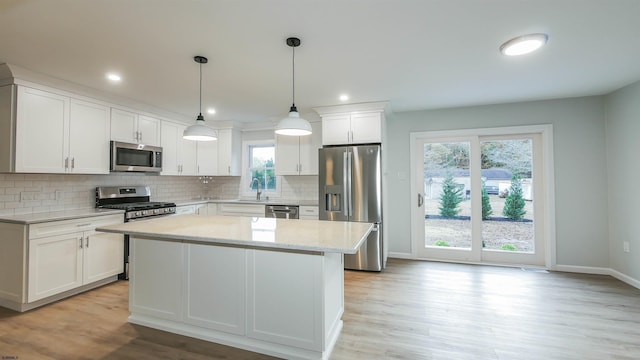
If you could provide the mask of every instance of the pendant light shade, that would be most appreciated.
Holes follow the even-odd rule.
[[[310,123],[301,117],[300,116],[295,105],[295,48],[301,44],[300,39],[293,37],[286,39],[286,44],[292,48],[292,74],[293,72],[292,81],[292,104],[288,116],[278,122],[275,128],[275,132],[276,134],[292,136],[302,136],[312,134],[312,129]]]
[[[195,126],[194,124],[186,128],[183,133],[183,138],[187,140],[200,141],[210,141],[217,140],[217,134],[215,130],[205,125],[204,117],[201,112],[202,94],[202,64],[207,63],[208,59],[202,56],[195,56],[194,61],[200,64],[200,111],[197,117]]]

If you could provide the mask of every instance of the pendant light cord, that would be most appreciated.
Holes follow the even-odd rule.
[[[292,46],[293,53],[292,58],[292,74],[293,72],[292,81],[292,99],[293,107],[295,107],[295,46]]]
[[[199,115],[202,116],[201,112],[202,94],[202,63],[200,62],[200,90],[199,107]]]

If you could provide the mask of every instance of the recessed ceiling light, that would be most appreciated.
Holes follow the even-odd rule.
[[[107,79],[113,82],[117,82],[121,81],[121,76],[115,73],[107,73],[106,75]]]
[[[215,114],[216,112],[217,111],[213,108],[208,108],[207,111],[208,114]]]
[[[349,96],[345,94],[343,94],[339,96],[339,100],[341,101],[345,101],[349,100]]]
[[[509,40],[501,45],[500,48],[501,53],[508,56],[514,56],[523,55],[534,51],[545,45],[548,39],[548,35],[540,33],[530,34],[517,37]]]

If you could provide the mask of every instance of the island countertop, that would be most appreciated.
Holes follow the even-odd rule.
[[[299,220],[253,217],[244,217],[188,214],[184,215],[167,216],[141,221],[98,227],[96,231],[125,234],[130,236],[183,241],[188,242],[219,244],[288,250],[344,253],[349,254],[355,254],[373,228],[373,224],[368,223],[310,220]]]

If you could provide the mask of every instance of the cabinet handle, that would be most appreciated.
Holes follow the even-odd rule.
[[[138,131],[134,131],[133,134],[133,139],[137,141],[138,141]]]
[[[65,169],[67,169],[69,164],[69,158],[67,157],[66,156],[64,165]]]
[[[139,142],[143,143],[142,142],[143,136],[142,137],[142,132],[140,131],[138,132],[139,136],[138,134],[139,138]]]
[[[71,169],[74,169],[75,165],[75,158],[72,158],[71,161]]]
[[[90,236],[87,236],[86,239],[86,248],[89,248],[89,242]]]
[[[79,240],[80,246],[79,244],[79,248],[81,248],[82,250],[83,246],[83,239],[82,236]]]
[[[350,132],[348,129],[347,134],[347,142],[350,142]]]

